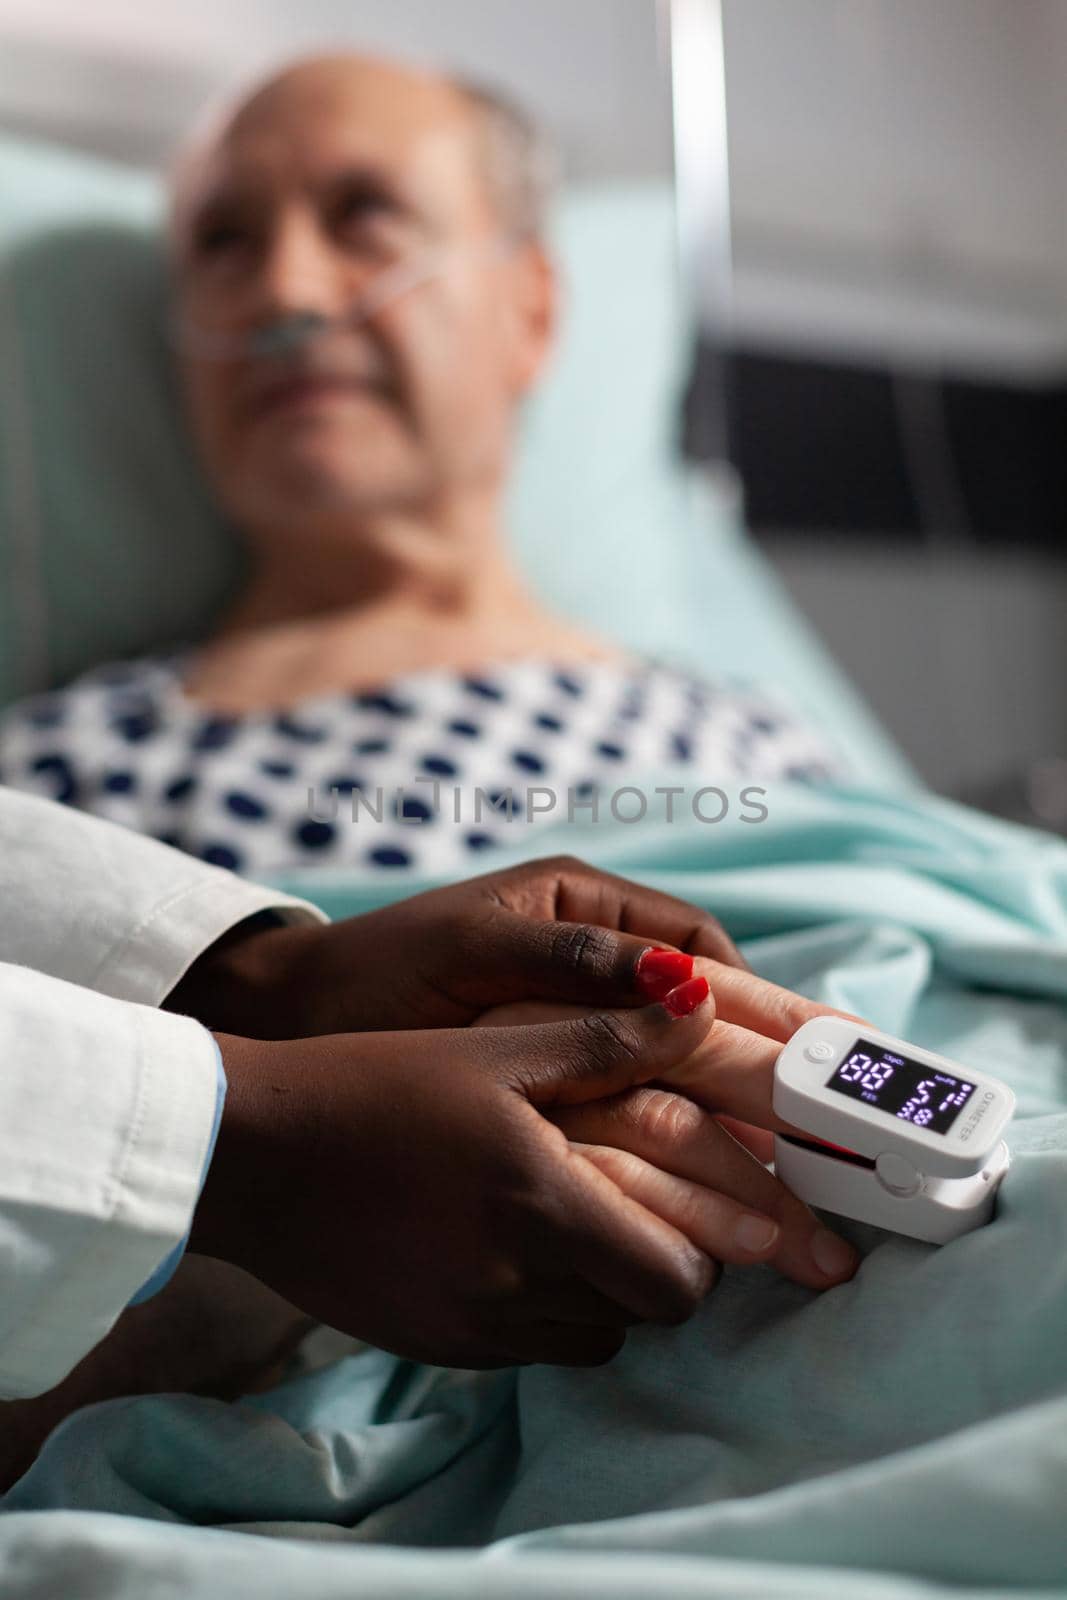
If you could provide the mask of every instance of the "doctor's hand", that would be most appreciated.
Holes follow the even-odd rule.
[[[567,856],[520,865],[423,894],[330,926],[279,927],[259,918],[238,927],[204,954],[166,1001],[167,1008],[191,1014],[213,1029],[249,1037],[278,1039],[354,1031],[454,1027],[469,1023],[491,1006],[533,998],[601,1008],[640,1005],[660,997],[693,973],[694,956],[744,970],[745,963],[716,919],[690,904],[595,869]]]
[[[327,1036],[288,1044],[219,1036],[230,1084],[218,1144],[194,1220],[191,1247],[243,1267],[313,1317],[401,1355],[434,1363],[468,1367],[531,1362],[593,1364],[616,1354],[632,1322],[679,1322],[695,1310],[713,1281],[713,1264],[686,1234],[624,1191],[578,1151],[546,1116],[669,1073],[697,1052],[715,1016],[705,983],[698,979],[648,1007],[594,1013],[546,1025]]]

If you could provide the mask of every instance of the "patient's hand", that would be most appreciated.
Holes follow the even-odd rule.
[[[762,1163],[770,1158],[772,1130],[793,1131],[772,1112],[773,1067],[782,1043],[805,1021],[830,1010],[736,968],[698,959],[695,971],[707,977],[716,1001],[717,1018],[704,1040],[654,1086],[641,1086],[609,1098],[557,1110],[550,1115],[582,1154],[631,1197],[684,1233],[711,1259],[737,1265],[765,1259],[791,1279],[814,1288],[826,1288],[853,1275],[859,1260],[853,1248],[826,1228]],[[582,1014],[579,1008],[530,1002],[492,1009],[478,1020],[481,1025],[512,1026]],[[762,1225],[764,1248],[753,1248]]]

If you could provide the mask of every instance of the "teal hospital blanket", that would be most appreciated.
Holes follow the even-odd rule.
[[[941,1249],[844,1223],[865,1257],[854,1281],[818,1296],[762,1268],[728,1270],[700,1313],[680,1330],[637,1329],[613,1364],[590,1372],[543,1367],[495,1374],[425,1368],[362,1349],[295,1372],[274,1391],[231,1405],[174,1395],[113,1401],[82,1411],[55,1432],[35,1466],[7,1496],[0,1524],[0,1593],[15,1600],[46,1595],[273,1597],[648,1597],[884,1597],[1067,1593],[1067,847],[925,796],[775,786],[764,823],[600,825],[536,836],[541,855],[562,848],[705,905],[722,919],[762,974],[1011,1081],[1020,1103],[995,1222]],[[288,882],[336,915],[363,910],[419,885],[325,875]]]

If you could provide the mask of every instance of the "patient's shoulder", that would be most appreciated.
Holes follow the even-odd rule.
[[[77,774],[101,766],[115,744],[133,750],[164,730],[168,724],[167,701],[175,678],[172,658],[160,656],[103,664],[81,674],[66,685],[20,699],[0,711],[0,782],[68,801],[74,797]]]
[[[88,669],[64,685],[18,699],[0,711],[0,724],[6,730],[21,726],[46,730],[58,729],[68,723],[75,714],[81,715],[98,708],[103,711],[135,700],[157,699],[166,694],[177,680],[178,655],[159,655],[104,663]]]

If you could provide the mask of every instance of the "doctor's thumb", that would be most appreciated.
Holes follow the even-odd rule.
[[[515,1050],[511,1060],[511,1079],[535,1105],[575,1103],[609,1095],[662,1076],[697,1049],[715,1021],[715,1005],[706,978],[694,977],[674,988],[662,1001],[640,1008],[594,1012],[564,1021],[514,1029]]]

